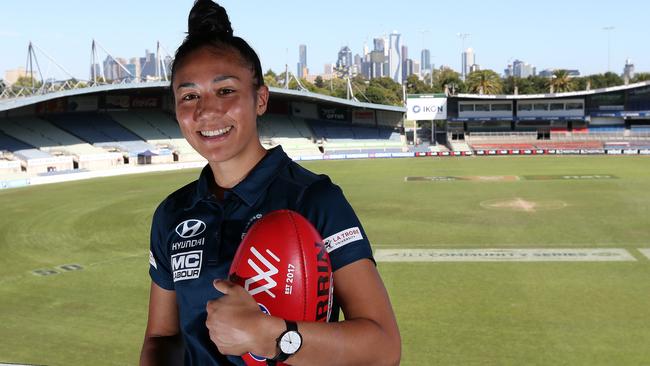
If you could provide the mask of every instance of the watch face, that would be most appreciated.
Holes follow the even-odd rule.
[[[281,351],[286,354],[291,355],[297,352],[301,345],[302,340],[300,334],[295,331],[286,331],[283,335],[279,343]]]

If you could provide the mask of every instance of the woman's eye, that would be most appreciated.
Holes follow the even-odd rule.
[[[187,101],[192,100],[197,98],[198,96],[194,94],[186,94],[181,97],[182,100]]]
[[[235,90],[233,89],[227,88],[223,88],[219,90],[219,94],[221,95],[225,95],[230,94],[235,92]]]

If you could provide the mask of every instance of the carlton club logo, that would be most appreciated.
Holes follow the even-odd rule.
[[[245,281],[244,287],[249,293],[252,296],[262,292],[266,293],[273,298],[276,296],[270,290],[277,286],[277,282],[271,277],[279,272],[277,267],[272,264],[268,259],[255,248],[251,246],[250,251],[254,256],[266,269],[262,269],[253,259],[250,258],[246,261],[257,274]],[[267,249],[266,252],[272,259],[279,263],[280,260],[274,253]],[[252,288],[254,284],[256,287]]]
[[[204,232],[206,228],[206,224],[202,221],[197,219],[190,219],[182,222],[176,227],[175,231],[180,237],[185,238],[191,238],[196,236]]]

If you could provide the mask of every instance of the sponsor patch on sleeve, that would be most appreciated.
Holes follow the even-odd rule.
[[[341,231],[330,236],[324,239],[323,241],[327,251],[329,253],[350,243],[364,239],[359,227],[353,227]]]
[[[150,265],[157,269],[157,265],[152,252],[150,250],[149,257],[149,261]]]

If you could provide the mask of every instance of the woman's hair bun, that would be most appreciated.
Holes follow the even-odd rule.
[[[225,8],[217,4],[210,0],[196,0],[190,12],[188,19],[188,36],[205,36],[232,37],[233,31]]]

